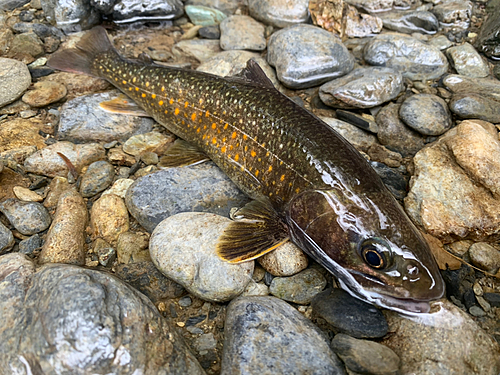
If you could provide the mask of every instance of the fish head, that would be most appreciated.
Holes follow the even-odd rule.
[[[309,190],[293,197],[286,209],[287,220],[293,241],[314,259],[337,277],[342,287],[352,295],[373,304],[405,313],[421,313],[430,311],[430,301],[442,297],[444,290],[444,283],[432,254],[427,243],[396,201],[388,192],[374,192],[370,197],[349,193],[336,189],[330,190]]]

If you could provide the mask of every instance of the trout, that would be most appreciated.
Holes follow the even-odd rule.
[[[179,138],[168,155],[162,158],[169,165],[192,163],[209,158],[218,165],[241,190],[254,200],[238,210],[232,222],[219,239],[217,251],[221,258],[232,263],[254,259],[274,249],[289,239],[339,279],[341,287],[354,296],[372,304],[406,313],[421,313],[430,311],[430,301],[443,297],[444,284],[435,261],[425,240],[363,156],[344,138],[318,118],[279,92],[253,59],[238,77],[221,77],[197,71],[163,67],[123,58],[115,51],[103,27],[97,27],[85,34],[75,48],[56,52],[48,63],[55,69],[86,74],[106,79],[130,98],[143,110]]]

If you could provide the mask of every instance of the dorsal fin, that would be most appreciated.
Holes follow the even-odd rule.
[[[230,79],[241,80],[247,84],[251,84],[257,86],[275,89],[275,86],[255,60],[256,59],[252,59],[248,60],[245,68],[238,74],[236,76],[230,77]]]

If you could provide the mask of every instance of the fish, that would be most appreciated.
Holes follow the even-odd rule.
[[[432,254],[424,238],[363,156],[345,139],[317,117],[279,92],[254,60],[250,60],[242,73],[234,77],[221,77],[199,71],[171,68],[124,58],[116,51],[103,27],[96,27],[85,34],[75,48],[59,51],[51,56],[48,65],[55,69],[100,77],[110,82],[129,98],[124,111],[131,113],[135,105],[140,113],[146,113],[179,138],[162,159],[163,166],[186,165],[210,159],[252,200],[232,215],[233,221],[218,239],[217,254],[226,261],[235,263],[256,259],[290,240],[337,278],[341,287],[355,297],[374,305],[408,314],[429,313],[431,301],[441,298],[444,292],[444,283]],[[120,107],[120,102],[107,107]]]

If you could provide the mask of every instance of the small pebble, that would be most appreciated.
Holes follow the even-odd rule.
[[[91,164],[88,168],[86,172],[83,176],[80,185],[80,192],[82,196],[86,198],[91,197],[95,195],[104,190],[111,184],[114,177],[114,168],[111,164],[106,161],[98,161]]]
[[[19,186],[14,186],[13,191],[17,198],[22,201],[35,202],[39,202],[43,201],[43,197],[32,191],[30,189]]]
[[[108,194],[100,197],[93,205],[91,211],[91,223],[94,238],[101,238],[112,244],[116,242],[120,234],[129,231],[129,219],[128,212],[123,199],[113,194]]]
[[[179,302],[178,302],[181,307],[188,307],[192,304],[192,300],[190,296],[185,296],[180,299]]]
[[[472,263],[476,266],[490,273],[495,274],[500,268],[500,251],[488,244],[484,242],[477,242],[472,245],[469,250],[469,255]]]
[[[24,240],[20,241],[19,246],[19,252],[26,255],[31,256],[33,255],[34,251],[38,249],[42,246],[43,242],[42,238],[37,234],[34,235]]]
[[[64,98],[67,94],[66,88],[63,84],[56,82],[46,81],[34,83],[33,90],[29,90],[26,94],[23,95],[22,100],[26,103],[33,107],[43,107],[50,104],[58,101]]]
[[[32,235],[43,231],[49,227],[51,222],[51,218],[48,212],[44,206],[37,202],[25,202],[12,198],[10,198],[0,203],[0,210],[7,218],[14,227],[23,235]]]
[[[287,277],[275,277],[270,286],[270,290],[271,294],[286,301],[293,302],[299,304],[309,304],[313,298],[325,288],[326,284],[326,280],[322,274],[317,269],[311,268],[303,271],[293,276]]]
[[[259,264],[268,272],[275,276],[290,276],[296,274],[305,269],[308,265],[308,259],[302,250],[290,241],[280,246],[275,250],[266,254],[258,259]]]
[[[471,306],[469,309],[470,314],[476,317],[482,317],[486,315],[486,313],[481,307],[474,305],[475,306]]]

